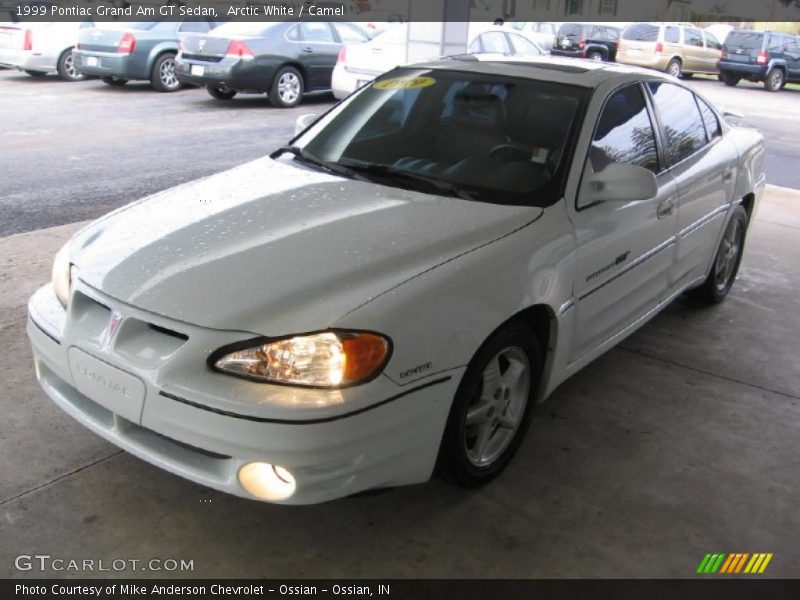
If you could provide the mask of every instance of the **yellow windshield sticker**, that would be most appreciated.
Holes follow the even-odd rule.
[[[424,76],[418,77],[408,77],[385,79],[374,84],[374,89],[385,90],[418,89],[428,87],[433,85],[437,82],[433,78]]]

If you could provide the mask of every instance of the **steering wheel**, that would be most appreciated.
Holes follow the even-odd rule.
[[[494,146],[489,153],[492,160],[499,162],[530,161],[533,153],[532,148],[524,144],[513,142],[509,142]]]

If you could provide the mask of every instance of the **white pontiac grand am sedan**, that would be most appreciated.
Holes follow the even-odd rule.
[[[762,137],[753,130],[730,126],[707,100],[676,80],[655,72],[586,61],[480,62],[464,58],[409,66],[386,74],[316,119],[287,146],[262,159],[131,203],[80,230],[56,256],[52,281],[30,298],[28,327],[38,379],[48,395],[72,417],[119,447],[175,474],[231,494],[279,503],[316,503],[370,489],[425,482],[435,471],[456,484],[473,487],[489,481],[507,465],[523,440],[533,408],[569,376],[631,333],[687,289],[708,302],[721,302],[734,283],[748,228],[764,186]]]

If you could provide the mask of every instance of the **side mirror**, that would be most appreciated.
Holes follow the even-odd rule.
[[[646,168],[625,163],[610,163],[606,168],[599,172],[591,175],[586,188],[586,199],[587,203],[602,201],[631,201],[652,199],[657,195],[658,187],[655,175]]]
[[[317,119],[318,115],[314,113],[315,114],[308,114],[300,115],[296,120],[295,124],[294,135],[297,136]]]

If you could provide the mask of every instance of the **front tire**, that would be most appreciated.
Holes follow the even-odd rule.
[[[680,77],[682,70],[682,62],[678,59],[672,59],[668,64],[665,70],[667,74],[677,78]]]
[[[778,92],[785,86],[785,76],[783,70],[775,67],[767,76],[764,82],[764,86],[767,91],[774,92]]]
[[[207,86],[206,89],[210,95],[214,98],[218,100],[230,100],[237,95],[237,91],[223,87]]]
[[[748,223],[748,213],[740,204],[735,210],[727,226],[719,245],[712,269],[703,284],[689,293],[694,297],[707,304],[718,304],[726,298],[736,278],[743,254],[745,240]]]
[[[86,77],[78,71],[75,65],[72,53],[72,48],[69,48],[60,55],[57,65],[57,71],[60,78],[64,81],[70,82],[81,81]]]
[[[274,79],[268,94],[268,98],[273,105],[280,108],[291,108],[298,105],[302,99],[304,88],[304,82],[302,74],[295,68],[286,66],[280,69]]]
[[[158,57],[155,62],[152,69],[150,78],[151,86],[158,91],[167,93],[179,90],[182,86],[181,82],[179,81],[175,72],[175,54],[171,53],[165,53]]]
[[[105,76],[101,77],[101,81],[107,85],[114,87],[121,87],[125,85],[128,81],[127,79],[119,78],[115,76]]]
[[[457,391],[450,412],[440,448],[437,464],[439,474],[447,481],[470,488],[486,484],[499,474],[511,460],[519,447],[529,426],[535,394],[541,375],[541,357],[535,333],[524,324],[512,323],[500,329],[483,344],[470,362]]]

